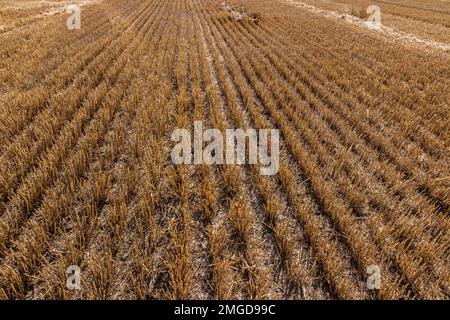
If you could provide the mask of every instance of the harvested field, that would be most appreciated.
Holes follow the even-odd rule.
[[[370,2],[381,7],[382,29],[375,30],[365,27],[367,0],[199,0],[0,1],[0,299],[450,299],[450,0],[393,0]],[[262,175],[263,164],[174,164],[172,133],[181,128],[191,131],[200,120],[205,129],[217,128],[223,135],[229,128],[279,129],[279,162],[275,175]],[[68,31],[66,24],[69,4],[81,5],[81,29]],[[80,286],[74,289],[67,283],[74,266],[79,270]],[[375,275],[379,281],[375,288],[370,286]]]

